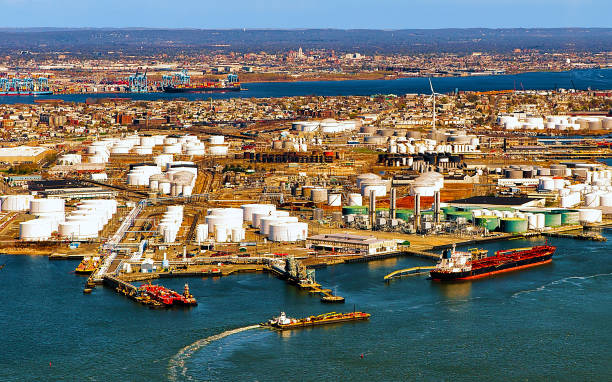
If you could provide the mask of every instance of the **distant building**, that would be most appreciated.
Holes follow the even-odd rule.
[[[379,239],[373,236],[362,236],[345,233],[339,233],[337,234],[323,234],[312,236],[307,239],[306,245],[308,248],[330,250],[344,252],[352,252],[366,255],[370,255],[383,252],[393,251],[397,249],[397,244],[395,240],[383,239]]]

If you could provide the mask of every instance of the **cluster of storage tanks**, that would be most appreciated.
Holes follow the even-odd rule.
[[[197,177],[197,167],[193,162],[185,161],[172,161],[172,154],[162,154],[154,158],[155,164],[142,164],[132,166],[127,175],[127,184],[133,186],[143,186],[148,187],[153,191],[164,195],[179,196],[191,196]]]
[[[594,223],[602,222],[602,211],[594,209],[556,209],[522,208],[520,210],[508,209],[492,209],[462,208],[448,207],[441,207],[447,220],[454,221],[461,218],[473,223],[477,227],[486,228],[490,231],[499,231],[509,233],[522,233],[531,230],[544,230],[551,227],[556,227],[564,225],[572,225]]]
[[[78,164],[82,163],[82,156],[79,154],[63,154],[65,155],[61,155],[56,162],[60,165],[71,165]]]
[[[379,176],[375,174],[369,173],[358,175],[356,179],[356,185],[360,192],[363,197],[370,197],[372,191],[376,197],[385,197],[390,190],[391,186],[390,180],[384,180]]]
[[[502,115],[497,118],[498,124],[507,130],[551,130],[566,131],[570,130],[574,131],[585,130],[608,130],[612,129],[612,117],[604,116],[583,116],[579,117],[571,116],[560,116],[532,117],[520,118],[516,116]]]
[[[165,154],[179,154],[193,156],[201,156],[206,154],[205,144],[201,142],[197,136],[190,135],[176,136],[166,136],[162,135],[146,136],[131,135],[124,138],[105,138],[101,140],[93,142],[87,149],[88,154],[92,154],[89,158],[89,162],[94,163],[107,163],[111,154],[126,154],[133,153],[139,155],[153,155],[153,147],[162,146],[161,151]],[[209,141],[208,154],[216,156],[225,156],[228,152],[228,145],[226,144],[223,136],[210,136]]]
[[[199,224],[196,228],[196,241],[201,242],[207,240],[209,236],[216,242],[240,242],[245,240],[245,233],[244,223],[249,224],[254,228],[258,229],[260,234],[266,236],[268,240],[275,241],[292,242],[306,239],[308,234],[308,224],[299,222],[297,217],[291,217],[287,211],[277,211],[275,205],[267,204],[246,204],[238,208],[212,208],[208,210],[205,219],[206,224]]]
[[[96,238],[100,232],[117,211],[117,201],[109,199],[91,199],[81,201],[75,210],[65,215],[65,201],[61,199],[32,199],[28,210],[35,219],[19,223],[20,240],[37,241],[49,240],[56,231],[59,237],[71,240],[84,240]]]
[[[361,120],[347,120],[339,121],[332,119],[325,119],[320,121],[297,121],[292,123],[292,130],[302,132],[338,133],[355,130],[361,126]]]
[[[183,221],[183,213],[184,207],[181,205],[175,205],[171,206],[168,206],[160,221],[158,225],[158,232],[161,237],[162,235],[163,242],[168,243],[174,243]]]
[[[307,139],[300,137],[299,138],[293,137],[283,137],[283,139],[272,140],[271,148],[274,150],[283,151],[304,152],[308,152],[308,148]]]
[[[61,237],[73,240],[84,240],[98,237],[99,232],[103,229],[112,217],[117,211],[117,201],[112,199],[90,199],[81,201],[78,205],[77,209],[66,215],[64,223],[59,223],[58,231]]]

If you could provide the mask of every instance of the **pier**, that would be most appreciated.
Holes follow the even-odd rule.
[[[392,272],[385,276],[384,275],[384,280],[388,282],[389,281],[396,277],[409,276],[416,275],[424,273],[426,273],[430,270],[436,268],[434,267],[429,267],[423,266],[425,267],[415,267],[404,269],[397,270]]]

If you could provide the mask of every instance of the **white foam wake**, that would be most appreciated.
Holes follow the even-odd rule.
[[[545,284],[537,288],[526,290],[520,291],[513,294],[512,297],[517,297],[523,294],[527,294],[535,292],[538,292],[546,290],[550,287],[561,284],[566,283],[571,284],[577,287],[581,286],[580,282],[586,280],[599,277],[608,276],[612,275],[612,273],[606,273],[602,274],[598,274],[587,276],[571,276]]]
[[[234,334],[260,327],[260,325],[253,325],[226,331],[206,338],[201,339],[183,348],[169,360],[168,375],[168,379],[171,381],[176,381],[179,375],[188,380],[192,379],[186,375],[187,369],[185,366],[185,361],[191,357],[193,353],[213,342]]]

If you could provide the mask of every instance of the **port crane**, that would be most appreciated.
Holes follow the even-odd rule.
[[[184,69],[179,72],[171,75],[162,75],[162,88],[180,86],[186,86],[190,85],[190,77],[188,74],[186,69]]]
[[[139,69],[137,69],[136,73],[128,78],[129,82],[129,86],[130,92],[139,93],[148,92],[147,70],[146,68],[143,74],[139,74]]]

